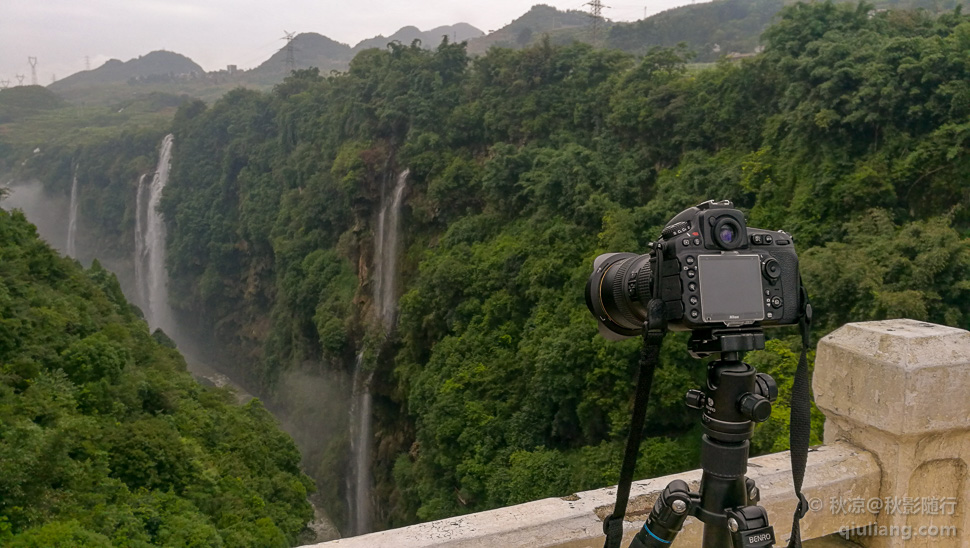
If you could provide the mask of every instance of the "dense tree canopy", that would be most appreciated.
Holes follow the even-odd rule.
[[[20,213],[0,212],[0,544],[13,547],[202,546],[291,546],[313,515],[306,497],[313,484],[298,468],[300,454],[257,399],[241,407],[229,391],[202,387],[187,373],[181,356],[151,336],[139,312],[125,301],[115,277],[96,263],[88,270],[50,250]]]

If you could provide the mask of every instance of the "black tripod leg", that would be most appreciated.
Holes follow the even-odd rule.
[[[642,529],[638,533],[630,544],[630,548],[656,548],[669,547],[681,529],[686,518],[697,501],[697,496],[690,493],[687,484],[681,480],[675,480],[666,487],[656,502]]]

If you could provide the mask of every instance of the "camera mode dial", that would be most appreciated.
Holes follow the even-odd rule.
[[[670,238],[690,231],[691,225],[689,221],[683,221],[668,225],[661,231],[661,237],[666,240]]]

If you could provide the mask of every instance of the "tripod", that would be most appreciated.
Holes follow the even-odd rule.
[[[719,358],[708,365],[707,386],[705,390],[690,390],[686,397],[686,406],[702,411],[703,430],[701,456],[702,476],[699,493],[690,492],[687,484],[681,480],[672,481],[660,495],[644,525],[631,543],[631,548],[654,548],[669,547],[681,529],[687,516],[694,516],[704,523],[703,548],[758,548],[774,546],[775,538],[765,509],[758,505],[760,494],[754,481],[745,477],[749,448],[754,422],[763,422],[770,416],[772,403],[777,396],[777,387],[773,379],[741,361],[742,352],[764,348],[764,334],[760,328],[743,329],[707,329],[693,332],[689,344],[690,354],[697,359],[719,354]]]

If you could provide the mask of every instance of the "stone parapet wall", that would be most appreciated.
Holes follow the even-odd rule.
[[[320,548],[341,547],[386,547],[407,548],[430,547],[544,547],[601,548],[603,544],[602,518],[611,514],[616,492],[615,487],[588,491],[561,498],[551,498],[509,507],[314,545]],[[840,522],[827,506],[830,498],[867,499],[877,495],[879,488],[879,469],[873,457],[845,443],[820,447],[810,455],[806,477],[805,493],[807,497],[824,503],[821,509],[809,513],[803,523],[803,538],[821,536],[838,530]],[[768,511],[779,538],[787,537],[796,502],[793,491],[789,455],[785,452],[755,458],[750,460],[748,476],[756,481],[761,492],[761,503]],[[639,528],[662,490],[674,479],[683,479],[696,491],[701,475],[700,469],[685,473],[634,482],[627,514],[623,546],[627,545]],[[702,523],[690,517],[673,547],[695,547],[701,545]]]
[[[970,546],[970,518],[965,508],[970,501],[967,466],[970,461],[970,332],[906,319],[846,325],[819,341],[813,386],[817,405],[826,415],[825,445],[810,452],[804,490],[812,508],[802,523],[803,539],[821,537],[853,527],[859,534],[852,539],[871,548],[922,546],[955,547]],[[603,544],[602,520],[612,512],[616,487],[596,490],[314,545],[319,548],[520,547],[600,548]],[[781,547],[788,536],[796,500],[793,493],[788,452],[751,458],[747,475],[756,481]],[[664,487],[673,479],[685,480],[693,491],[699,487],[701,470],[634,482],[622,546],[629,544]],[[672,547],[701,547],[702,523],[690,517]]]

